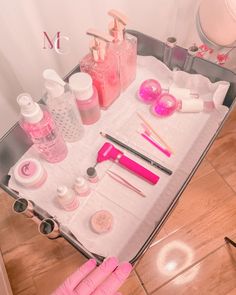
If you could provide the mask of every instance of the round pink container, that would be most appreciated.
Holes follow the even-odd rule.
[[[140,100],[147,104],[152,104],[160,95],[162,91],[161,85],[160,84],[157,80],[153,79],[150,79],[143,81],[142,84],[141,84],[138,92],[138,96]]]
[[[18,163],[15,167],[13,172],[16,182],[23,186],[27,188],[38,188],[43,185],[47,178],[47,173],[43,166],[42,166],[41,162],[33,158],[28,158],[18,162]]]
[[[175,97],[170,94],[166,93],[162,93],[156,101],[151,107],[151,109],[154,115],[162,117],[166,117],[171,115],[178,109],[179,105],[179,103]]]
[[[103,234],[108,232],[112,229],[113,223],[113,216],[109,211],[103,210],[99,210],[101,211],[98,211],[92,216],[90,220],[90,224],[92,228],[93,231],[99,234]]]

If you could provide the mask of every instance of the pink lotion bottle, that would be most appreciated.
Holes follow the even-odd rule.
[[[33,101],[32,97],[28,93],[24,93],[18,96],[17,101],[20,106],[21,110],[21,116],[20,124],[24,131],[28,134],[32,141],[36,150],[38,151],[42,158],[49,162],[54,163],[64,160],[68,152],[67,147],[61,135],[56,128],[55,124],[51,115],[48,110],[44,107]]]
[[[77,106],[81,116],[82,122],[82,123],[86,125],[90,125],[96,123],[99,119],[101,114],[97,90],[93,83],[92,79],[90,75],[86,73],[78,72],[70,77],[69,80],[69,84],[70,88],[74,95],[76,99]]]
[[[126,16],[120,12],[116,10],[112,9],[108,13],[113,19],[109,26],[110,35],[114,38],[113,41],[112,47],[116,55],[118,60],[120,76],[121,90],[123,91],[134,81],[136,76],[137,52],[137,38],[125,32],[125,28],[127,24],[128,20]]]
[[[111,36],[104,34],[104,35],[93,29],[87,30],[87,34],[93,37],[90,47],[91,53],[87,54],[80,62],[80,68],[82,72],[86,72],[92,77],[93,83],[96,88],[98,92],[100,106],[104,109],[106,109],[119,97],[121,88],[120,82],[117,59],[114,54],[114,50],[111,50],[109,44],[113,39]]]

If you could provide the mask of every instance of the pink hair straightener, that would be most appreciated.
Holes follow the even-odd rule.
[[[147,181],[153,185],[157,183],[159,179],[159,176],[158,176],[136,162],[126,156],[125,156],[123,152],[117,149],[110,143],[106,142],[99,151],[97,157],[97,163],[100,163],[107,160],[112,160],[114,161],[128,170]]]

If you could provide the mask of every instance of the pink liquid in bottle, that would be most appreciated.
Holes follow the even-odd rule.
[[[22,117],[20,124],[23,129],[28,135],[34,144],[34,148],[38,151],[42,158],[49,162],[54,163],[64,160],[67,155],[68,150],[63,138],[57,129],[51,115],[43,106],[41,107],[36,103],[32,99],[30,95],[26,94],[22,94],[16,99],[21,107],[21,111]]]
[[[83,124],[88,125],[90,125],[96,123],[99,119],[101,115],[99,102],[97,89],[96,88],[92,83],[92,79],[89,74],[80,72],[71,76],[69,80],[69,84],[72,91],[76,99],[77,106],[79,110]]]
[[[93,95],[87,100],[80,100],[78,99],[76,100],[78,109],[79,109],[81,117],[83,124],[88,125],[90,125],[96,123],[99,119],[101,115],[98,97],[98,93],[96,88],[93,85]]]
[[[80,66],[82,72],[86,72],[92,77],[94,86],[95,86],[98,92],[100,106],[105,109],[106,109],[119,97],[120,93],[120,81],[119,77],[118,64],[113,52],[108,49],[107,52],[106,57],[104,61],[94,61],[93,55],[89,54],[81,61]]]

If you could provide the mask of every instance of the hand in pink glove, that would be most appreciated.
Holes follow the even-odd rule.
[[[119,264],[118,259],[114,257],[106,259],[99,267],[96,267],[96,261],[93,259],[88,260],[85,264],[81,266],[78,270],[69,277],[66,280],[52,295],[118,295],[122,293],[117,293],[117,291],[128,277],[131,271],[132,271],[132,267],[130,263],[126,262]]]

